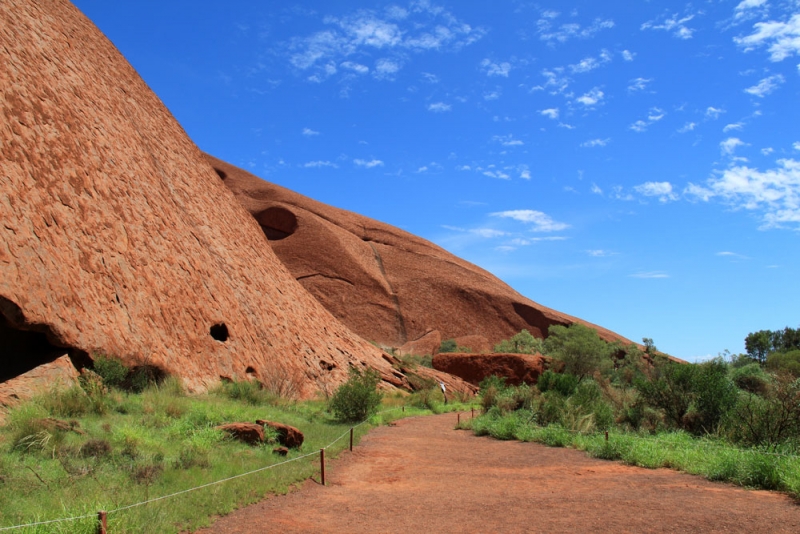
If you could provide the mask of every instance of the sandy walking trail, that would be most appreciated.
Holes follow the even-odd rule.
[[[209,529],[200,532],[218,534],[280,532],[380,533],[385,532],[670,532],[800,532],[800,506],[783,494],[743,489],[666,469],[650,470],[590,458],[583,452],[528,443],[500,441],[453,429],[457,415],[445,415],[405,419],[370,432],[353,451],[328,464],[326,487],[308,480],[301,489],[287,495],[270,498],[221,518]]]

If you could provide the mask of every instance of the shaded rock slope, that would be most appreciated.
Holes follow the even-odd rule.
[[[364,338],[388,347],[402,347],[409,352],[436,348],[441,339],[457,338],[476,353],[526,328],[536,337],[546,337],[549,325],[579,322],[597,329],[603,340],[631,342],[608,330],[543,306],[524,297],[490,273],[449,253],[437,245],[392,226],[348,211],[329,206],[264,180],[207,154],[207,159],[239,201],[257,221],[275,253],[298,281],[344,324]]]
[[[158,98],[101,32],[70,3],[62,0],[0,2],[0,382],[5,382],[67,354],[78,367],[98,352],[121,357],[130,365],[149,365],[182,377],[191,390],[202,390],[222,377],[294,381],[303,396],[334,387],[346,379],[348,364],[376,367],[385,380],[403,387],[404,380],[377,349],[349,331],[309,294],[274,254],[259,224],[239,203]],[[376,262],[368,243],[363,256],[352,261]],[[301,280],[312,289],[329,287],[322,281]],[[393,322],[381,338],[390,339],[396,327]]]

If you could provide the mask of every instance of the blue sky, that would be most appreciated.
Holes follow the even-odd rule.
[[[312,198],[399,226],[491,271],[526,296],[545,305],[607,327],[635,340],[650,336],[661,350],[689,360],[706,359],[726,349],[741,353],[747,332],[800,325],[800,233],[800,0],[768,0],[684,2],[559,2],[351,1],[249,2],[80,0],[75,3],[113,41],[203,150]]]

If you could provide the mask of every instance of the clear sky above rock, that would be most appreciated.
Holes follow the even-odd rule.
[[[203,150],[312,198],[393,224],[432,241],[489,270],[533,300],[616,331],[632,339],[653,338],[660,349],[688,360],[706,359],[726,349],[741,353],[747,332],[800,325],[800,1],[614,2],[249,2],[80,0],[76,3],[119,48]]]

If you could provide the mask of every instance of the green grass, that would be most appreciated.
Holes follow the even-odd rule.
[[[615,430],[609,431],[608,442],[603,432],[583,434],[569,431],[559,425],[537,426],[531,421],[530,412],[521,410],[503,415],[491,413],[473,419],[463,418],[458,428],[471,430],[477,435],[487,435],[498,439],[537,442],[550,446],[575,448],[584,451],[596,458],[621,461],[627,464],[649,468],[670,468],[704,477],[710,480],[731,482],[746,487],[782,491],[800,501],[800,457],[787,455],[783,456],[755,449],[740,449],[729,445],[722,441],[709,438],[698,439],[685,432],[663,432],[655,435],[631,433]]]
[[[160,501],[108,514],[109,529],[113,532],[178,532],[208,526],[211,517],[225,514],[270,495],[286,493],[294,485],[319,473],[318,450],[344,434],[343,438],[326,450],[326,458],[333,458],[348,447],[349,424],[339,424],[331,416],[324,401],[290,402],[256,392],[249,384],[227,385],[207,395],[188,397],[172,381],[137,393],[95,391],[88,400],[77,390],[47,395],[12,410],[4,427],[0,428],[0,527],[90,514],[87,519],[45,525],[13,531],[26,534],[48,532],[95,533],[97,511],[108,511],[216,481],[313,453],[310,457]],[[257,419],[269,419],[295,426],[305,433],[305,444],[285,457],[272,453],[275,443],[254,447],[234,441],[213,427],[228,422],[253,422]],[[409,405],[402,409],[409,397],[395,396],[385,398],[380,410],[392,410],[371,416],[368,423],[355,428],[356,442],[374,425],[380,425],[402,417],[430,414],[431,410]],[[67,421],[78,421],[73,430],[55,428],[44,419],[54,417]],[[446,407],[433,404],[437,411],[469,410],[468,405],[450,403]]]

